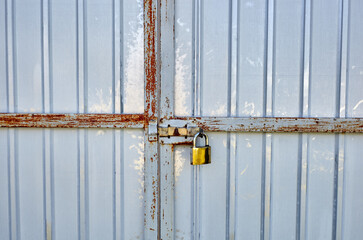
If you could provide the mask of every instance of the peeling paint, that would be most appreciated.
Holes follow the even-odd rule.
[[[197,117],[195,118],[187,117],[185,118],[176,118],[173,120],[180,120],[185,121],[185,124],[194,124],[206,131],[217,131],[224,132],[228,131],[239,132],[291,132],[312,133],[363,133],[363,118],[301,118],[279,117],[267,117],[269,118],[261,117],[239,118],[209,117]]]
[[[144,119],[145,119],[143,114],[26,114],[0,113],[0,127],[12,128],[17,127],[46,128],[144,128]]]

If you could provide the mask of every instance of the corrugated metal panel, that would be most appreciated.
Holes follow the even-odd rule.
[[[175,1],[175,113],[179,116],[203,116],[246,117],[250,116],[327,117],[363,117],[362,75],[363,55],[361,44],[363,36],[359,28],[363,21],[362,3],[358,0],[310,1]],[[361,169],[358,144],[363,144],[361,136],[351,134],[247,134],[226,133],[209,133],[212,148],[213,164],[194,168],[189,167],[189,149],[181,146],[175,149],[175,239],[346,239],[359,238],[363,233],[357,223],[363,221],[358,205],[362,204],[363,195],[356,183],[361,180],[356,173]]]
[[[143,130],[90,130],[38,129],[0,129],[1,149],[0,153],[1,179],[0,189],[1,193],[1,239],[46,239],[72,239],[112,239],[116,238],[131,239],[143,238],[143,216],[143,183],[144,179]]]
[[[143,1],[41,1],[5,0],[0,2],[0,111],[15,113],[144,113]],[[0,131],[0,233],[0,239],[143,239],[144,235],[144,150],[144,133],[140,130],[113,130],[97,129],[93,130],[59,129],[2,129]],[[143,125],[143,116],[139,114],[140,119],[137,124],[140,129]],[[116,127],[113,123],[110,127]]]
[[[1,2],[0,23],[1,27],[0,54],[1,93],[0,110],[4,112],[69,113],[143,113],[144,99],[143,87],[144,83],[143,22],[143,1],[67,1],[43,1],[39,0],[29,1],[18,0],[14,1],[5,0]]]

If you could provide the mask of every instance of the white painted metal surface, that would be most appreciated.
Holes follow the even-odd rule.
[[[144,87],[143,18],[143,1],[82,1],[44,1],[40,0],[28,1],[19,0],[15,1],[1,0],[1,24],[0,57],[1,95],[0,108],[1,112],[74,113],[143,113],[144,101]]]
[[[51,239],[132,239],[143,238],[143,183],[144,179],[143,168],[143,134],[141,130],[109,130],[19,129],[12,130],[0,129],[1,147],[0,157],[1,171],[1,228],[0,239],[44,239],[46,235],[51,234]]]
[[[315,1],[205,1],[183,1],[175,0],[175,113],[179,116],[222,116],[227,118],[218,122],[219,129],[237,124],[231,117],[268,116],[275,117],[363,117],[362,71],[363,61],[362,32],[359,28],[363,22],[362,2],[357,0]],[[174,239],[354,239],[362,236],[362,209],[357,206],[363,204],[363,196],[357,183],[361,181],[357,174],[362,165],[359,156],[355,154],[363,143],[360,135],[308,134],[265,134],[235,133],[232,126],[230,133],[209,133],[212,150],[212,165],[193,167],[189,165],[189,147],[179,146],[175,149],[174,174],[175,178]]]
[[[135,1],[16,1],[2,0],[0,7],[0,112],[17,113],[144,113],[144,104],[143,1]],[[8,129],[0,128],[0,239],[144,239],[144,143],[142,130],[116,129],[74,130],[56,129]]]

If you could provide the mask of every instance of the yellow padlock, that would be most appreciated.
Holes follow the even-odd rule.
[[[193,140],[192,157],[191,165],[200,165],[207,164],[211,163],[211,148],[208,144],[208,138],[206,134],[205,134],[201,131],[195,135]],[[199,147],[196,146],[196,141],[198,136],[202,138],[205,137],[205,146]]]

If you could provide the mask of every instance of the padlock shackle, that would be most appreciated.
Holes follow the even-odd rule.
[[[204,135],[205,139],[205,146],[208,146],[209,145],[208,136],[202,132],[199,132],[194,136],[193,141],[193,147],[196,147],[196,140],[198,136],[202,138],[203,138]]]

